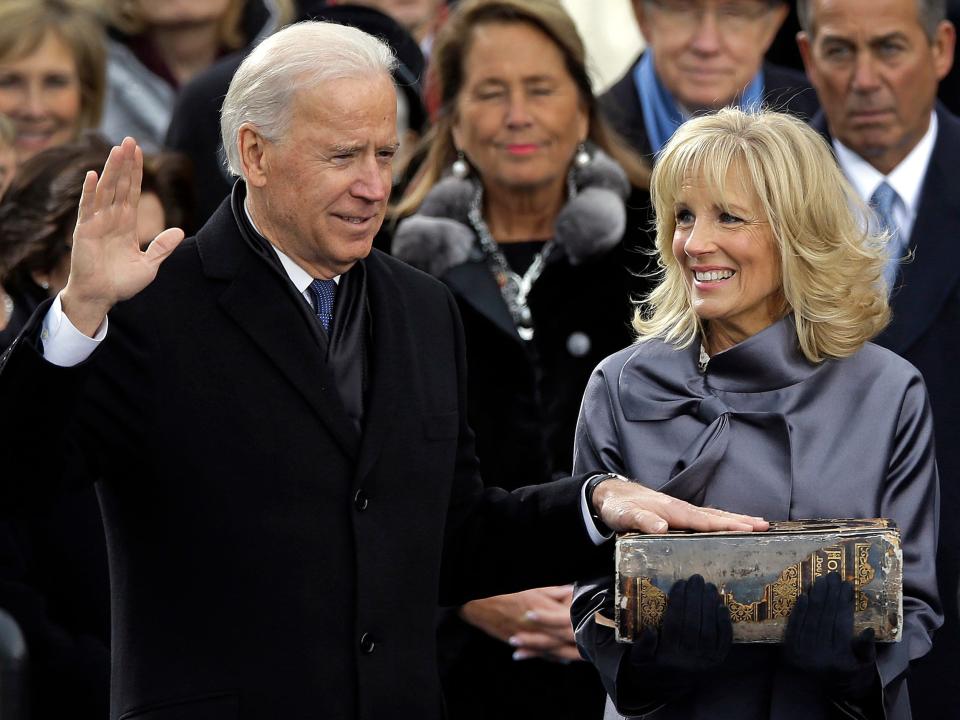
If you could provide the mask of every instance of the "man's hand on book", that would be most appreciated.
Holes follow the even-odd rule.
[[[770,524],[761,518],[738,514],[711,508],[702,508],[622,478],[609,478],[595,487],[591,499],[595,510],[601,521],[613,531],[637,531],[647,533],[662,533],[670,529],[704,531],[765,531]]]

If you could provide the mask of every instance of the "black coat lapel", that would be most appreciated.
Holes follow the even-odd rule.
[[[643,112],[634,78],[636,67],[640,61],[639,57],[622,77],[606,92],[598,100],[606,117],[618,132],[638,153],[647,158],[651,158],[653,153],[644,123]]]
[[[402,291],[387,264],[374,252],[364,261],[367,273],[367,289],[371,320],[369,339],[370,374],[367,388],[363,438],[360,446],[357,482],[361,482],[374,466],[392,425],[398,421],[399,399],[403,391],[413,380],[414,367],[413,360],[417,352],[406,330],[407,324],[411,321]]]
[[[914,254],[913,260],[901,266],[901,283],[892,296],[893,319],[890,325],[877,339],[878,343],[903,355],[917,339],[923,335],[938,316],[960,279],[960,265],[955,262],[956,248],[960,242],[960,194],[955,185],[955,163],[960,156],[960,120],[938,108],[938,135],[923,184],[915,220],[910,239],[910,247]]]
[[[225,313],[235,321],[304,398],[327,428],[341,449],[350,457],[357,457],[360,438],[348,417],[336,389],[335,382],[325,360],[323,349],[315,337],[305,302],[300,302],[295,289],[276,269],[248,248],[235,223],[229,206],[226,201],[196,237],[205,273],[209,276],[228,280],[228,284],[218,301]]]
[[[455,266],[444,274],[443,279],[458,298],[489,319],[493,324],[518,343],[523,344],[513,320],[490,270],[484,262],[472,261]]]

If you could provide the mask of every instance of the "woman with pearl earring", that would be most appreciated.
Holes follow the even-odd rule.
[[[469,415],[486,484],[510,488],[546,482],[571,466],[573,433],[582,393],[591,371],[603,354],[630,344],[631,294],[642,292],[644,281],[629,272],[648,257],[633,250],[648,237],[627,209],[630,193],[647,185],[648,168],[612,134],[600,117],[585,68],[583,47],[574,25],[559,3],[542,0],[472,0],[460,3],[439,34],[432,55],[442,105],[425,162],[396,210],[400,218],[391,249],[397,257],[439,278],[451,289],[461,313],[466,337]],[[441,670],[451,720],[488,717],[598,720],[602,715],[603,693],[592,670],[580,662],[569,617],[571,587],[550,587],[471,602],[448,613],[440,622],[439,643]]]

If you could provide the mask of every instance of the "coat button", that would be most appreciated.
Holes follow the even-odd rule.
[[[372,636],[368,633],[364,633],[360,639],[360,648],[362,653],[368,655],[374,652],[376,644]]]
[[[355,494],[354,503],[356,510],[361,512],[367,509],[369,502],[368,496],[363,489],[359,489]]]
[[[571,356],[580,358],[585,356],[590,352],[592,345],[590,337],[582,332],[578,331],[570,334],[567,339],[566,344],[566,349]]]

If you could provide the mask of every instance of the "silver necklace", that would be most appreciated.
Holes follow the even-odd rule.
[[[554,246],[554,239],[548,240],[533,259],[529,267],[522,276],[511,269],[507,260],[489,230],[481,212],[483,192],[481,184],[477,183],[468,214],[468,219],[477,236],[481,248],[493,273],[519,335],[525,341],[533,340],[534,332],[531,312],[528,305],[528,297],[533,286],[543,271],[547,259]],[[571,176],[568,176],[568,200],[576,194],[576,187]]]
[[[700,347],[698,363],[698,368],[700,373],[703,374],[706,372],[710,358],[710,356],[707,352],[704,344],[701,341]]]

